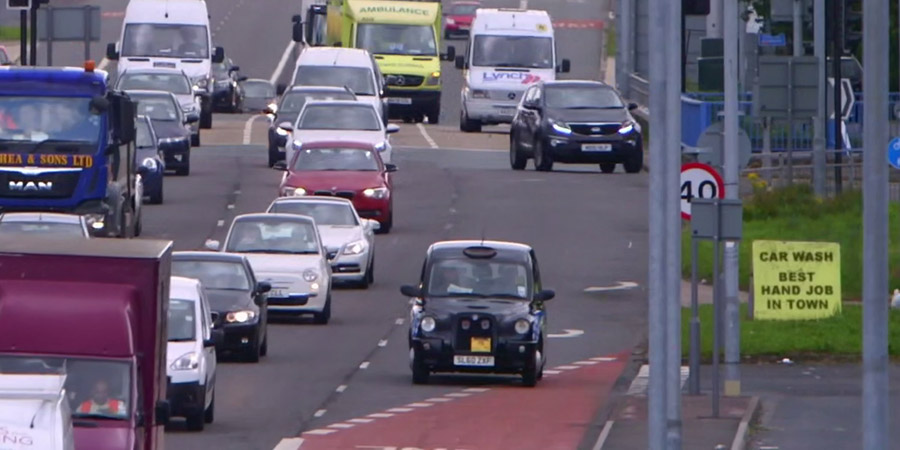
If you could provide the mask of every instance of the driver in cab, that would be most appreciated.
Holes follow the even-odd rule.
[[[91,398],[81,403],[77,409],[77,413],[94,414],[99,414],[118,417],[123,417],[127,415],[127,409],[124,401],[116,399],[110,397],[110,392],[109,383],[104,380],[98,380],[95,384],[92,393]]]

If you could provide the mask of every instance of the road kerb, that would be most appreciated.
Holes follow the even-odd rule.
[[[745,450],[747,443],[747,439],[749,432],[750,423],[754,420],[759,408],[759,396],[753,396],[739,424],[738,428],[731,446],[731,450]]]

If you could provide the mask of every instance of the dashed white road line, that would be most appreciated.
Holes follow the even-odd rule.
[[[559,366],[555,367],[555,369],[560,370],[569,370],[578,369],[579,367],[580,366],[568,365],[561,365],[563,366]]]
[[[476,148],[459,148],[441,147],[441,151],[460,151],[471,152],[494,153],[508,153],[508,150],[500,149]],[[392,147],[396,150],[405,151],[431,151],[431,149],[427,149],[419,147],[399,146],[401,147]]]
[[[235,205],[233,204],[228,204],[226,208],[230,210],[235,208]]]
[[[397,413],[399,413],[410,412],[414,410],[411,408],[398,407],[396,408],[392,408],[387,410],[388,412]]]
[[[310,430],[303,433],[304,434],[321,435],[325,435],[333,433],[337,431],[338,430],[330,429],[317,429],[313,430]]]
[[[347,385],[341,385],[336,388],[336,392],[340,393],[344,392],[347,388]]]
[[[446,394],[446,397],[462,398],[471,396],[471,394],[469,393],[459,392],[456,392],[452,393]]]
[[[248,145],[251,143],[252,133],[252,128],[253,124],[258,118],[263,117],[260,115],[254,115],[247,119],[244,125],[242,140],[243,145]]]
[[[615,357],[593,357],[595,358],[591,358],[591,360],[595,361],[606,362],[610,362],[615,361],[618,359]]]
[[[452,401],[452,398],[440,397],[436,397],[432,398],[426,399],[426,401],[431,402],[448,402]]]
[[[351,428],[356,425],[352,424],[342,423],[336,423],[334,424],[328,425],[328,428],[333,428],[344,429]]]
[[[354,423],[364,424],[373,422],[374,420],[375,419],[357,418],[353,418],[355,419],[351,419],[347,420],[347,422]]]
[[[217,227],[223,227],[224,225],[224,221],[225,220],[221,219],[217,221]]]
[[[387,345],[388,341],[386,340],[380,340],[378,344],[378,347],[385,347]]]
[[[431,138],[426,129],[422,123],[417,123],[416,126],[419,130],[421,134],[431,148],[435,149],[439,147],[438,146],[435,141]]]
[[[563,372],[556,370],[546,369],[543,371],[545,375],[554,375],[562,373]]]
[[[381,418],[389,418],[394,416],[394,414],[388,413],[372,413],[374,414],[370,414],[366,417]]]
[[[296,450],[301,447],[304,440],[303,438],[284,438],[279,442],[273,450]]]
[[[327,411],[328,410],[323,409],[319,409],[321,410],[317,410],[314,414],[314,417],[318,418],[324,416]]]
[[[370,363],[371,362],[366,361],[362,363],[361,363],[359,367],[361,369],[366,369],[369,367]]]
[[[463,390],[463,392],[481,393],[486,392],[490,390],[489,388],[468,388]]]
[[[402,325],[404,323],[404,319],[402,318],[398,318],[395,320],[395,324],[398,325]]]
[[[407,407],[420,408],[429,407],[435,405],[432,403],[422,403],[416,402],[418,403],[413,403],[406,405]]]

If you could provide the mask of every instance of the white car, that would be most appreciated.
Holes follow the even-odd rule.
[[[233,221],[223,245],[214,240],[208,240],[205,245],[208,249],[240,254],[247,257],[258,280],[269,283],[272,287],[267,296],[269,313],[294,315],[313,314],[315,323],[326,324],[331,318],[331,268],[314,221],[311,217],[289,214],[257,213],[237,216]]]
[[[167,374],[169,381],[166,392],[171,409],[171,416],[186,417],[188,430],[201,431],[206,423],[213,423],[215,402],[215,386],[217,363],[215,347],[217,343],[221,343],[224,336],[222,330],[214,330],[212,314],[208,299],[200,281],[195,279],[171,276],[168,315]]]
[[[60,213],[42,212],[12,212],[0,214],[0,235],[8,233],[36,233],[63,236],[80,236],[86,238],[91,237],[85,218],[81,215]]]
[[[267,211],[269,213],[295,214],[312,217],[314,220],[330,261],[333,280],[337,282],[350,282],[366,289],[374,280],[374,234],[380,227],[379,222],[369,219],[360,218],[351,201],[345,198],[320,196],[308,196],[306,197],[285,197],[277,199],[271,203]]]
[[[392,149],[388,135],[399,131],[399,127],[395,124],[384,125],[378,112],[369,102],[346,100],[330,100],[328,101],[309,101],[303,107],[295,123],[282,122],[278,126],[289,133],[286,139],[286,161],[291,161],[294,152],[301,148],[304,143],[316,141],[334,141],[338,136],[342,140],[359,141],[373,144],[379,152],[384,163],[391,163]]]
[[[197,91],[192,87],[190,79],[183,71],[176,69],[154,68],[128,69],[120,75],[116,83],[115,89],[129,91],[161,91],[173,93],[186,116],[194,114],[200,117],[201,113],[201,101]],[[198,146],[200,141],[200,125],[197,121],[190,124],[192,145]]]

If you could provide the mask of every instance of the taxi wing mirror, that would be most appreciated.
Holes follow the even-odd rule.
[[[385,166],[385,170],[388,174],[389,173],[397,172],[398,169],[396,165],[394,164],[386,163]]]
[[[386,133],[388,134],[392,134],[397,132],[401,130],[400,129],[398,125],[394,124],[391,123],[386,126]]]
[[[211,62],[216,64],[224,62],[225,56],[224,52],[224,48],[219,46],[220,47],[215,47],[214,50]]]
[[[552,290],[542,290],[534,295],[534,300],[539,301],[548,301],[554,298],[556,293]]]
[[[278,128],[280,128],[288,132],[292,132],[293,130],[293,125],[291,122],[285,121],[278,124]]]
[[[632,110],[638,109],[639,105],[635,103],[629,103],[628,106],[628,110],[630,111],[634,111]]]
[[[405,296],[410,297],[421,298],[422,294],[422,290],[416,286],[408,285],[404,285],[400,287],[400,292]]]

